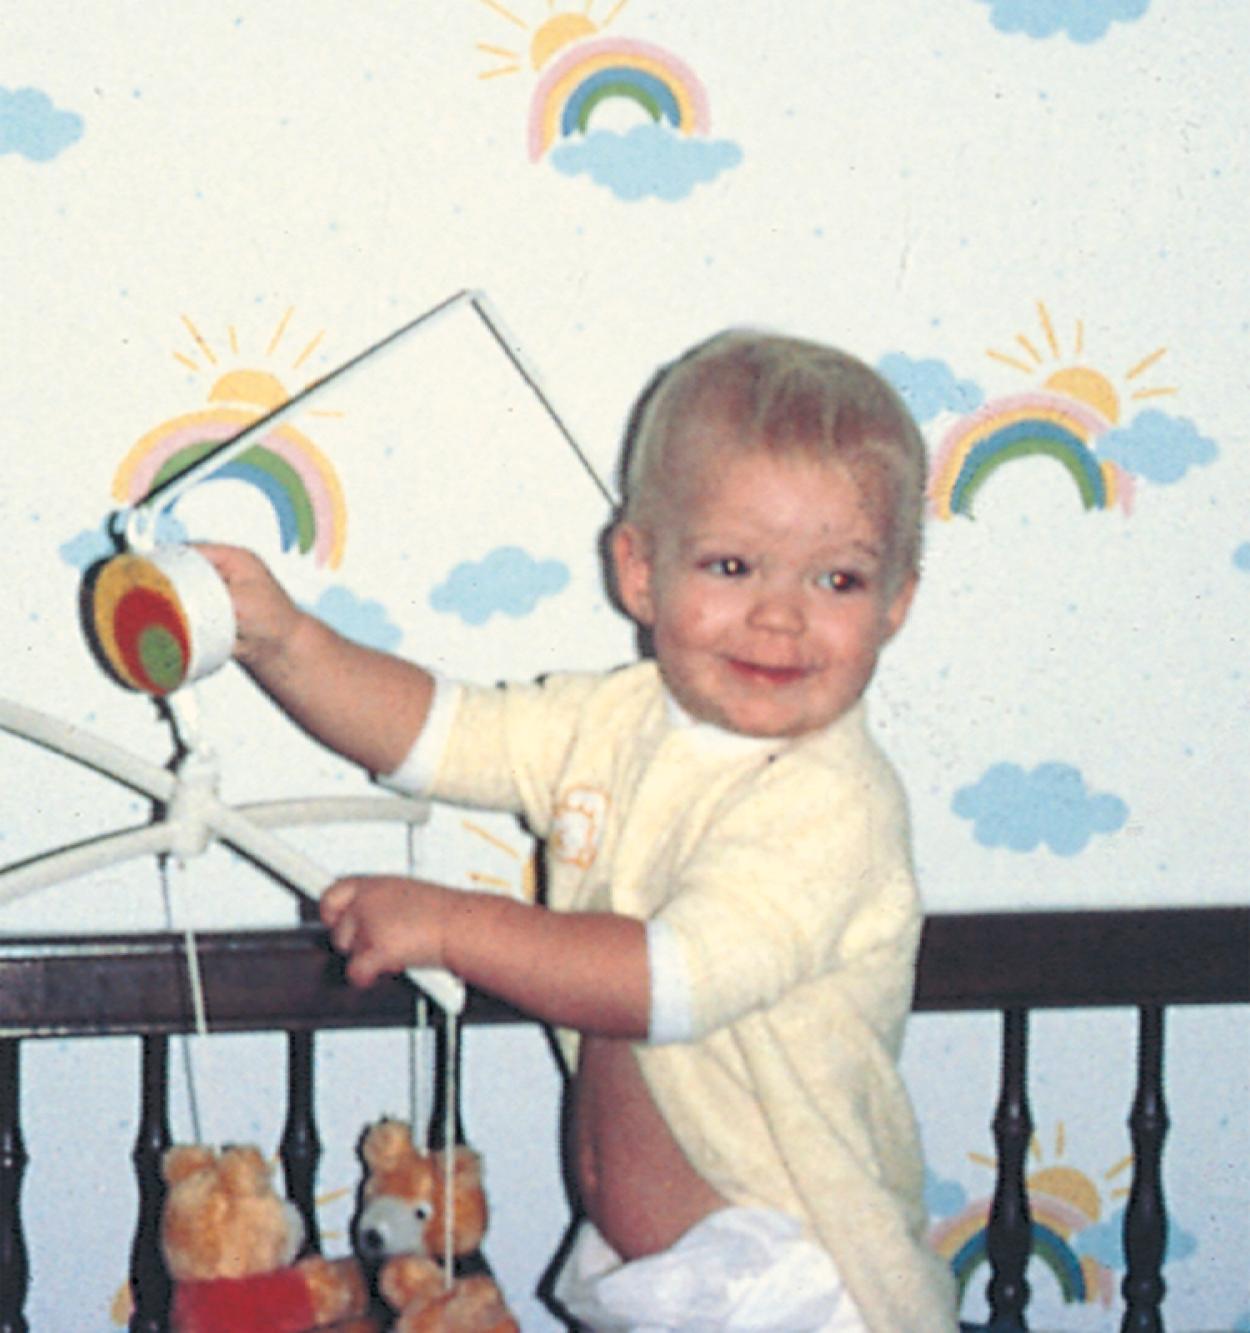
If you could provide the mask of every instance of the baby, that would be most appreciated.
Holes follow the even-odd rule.
[[[923,439],[895,394],[869,367],[829,347],[771,335],[731,331],[700,345],[658,375],[637,404],[627,440],[622,508],[608,547],[616,597],[650,642],[647,660],[605,675],[566,675],[489,690],[436,678],[412,663],[353,644],[295,606],[256,558],[232,548],[205,547],[232,592],[239,628],[236,657],[290,716],[320,740],[405,792],[517,813],[546,845],[545,900],[541,905],[386,875],[341,879],[323,898],[322,915],[357,985],[411,966],[440,966],[558,1028],[571,1074],[571,1160],[583,1216],[553,1293],[560,1308],[586,1329],[951,1333],[957,1326],[948,1274],[923,1242],[922,1171],[911,1109],[896,1069],[921,919],[911,866],[905,796],[868,732],[861,700],[883,647],[904,623],[917,582],[925,471]]]

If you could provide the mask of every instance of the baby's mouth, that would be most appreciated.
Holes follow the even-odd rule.
[[[738,659],[729,659],[730,668],[741,678],[757,683],[778,686],[795,684],[808,674],[807,668],[799,666],[771,666]]]

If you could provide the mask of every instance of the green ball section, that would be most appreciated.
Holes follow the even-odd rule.
[[[176,688],[184,681],[187,667],[181,646],[173,633],[163,625],[156,624],[147,626],[140,632],[138,646],[139,659],[148,678],[157,689],[168,692]]]

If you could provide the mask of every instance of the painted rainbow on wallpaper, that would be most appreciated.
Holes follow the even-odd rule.
[[[206,483],[230,478],[253,486],[267,498],[278,522],[282,548],[312,555],[318,565],[337,567],[342,558],[346,534],[346,510],[341,485],[331,464],[309,438],[285,423],[207,478]],[[143,436],[128,453],[116,472],[112,490],[117,499],[131,506],[199,461],[204,455],[257,420],[257,410],[223,405],[192,413],[163,424]]]
[[[1117,505],[1129,513],[1133,495],[1132,478],[1113,462],[1098,459],[1091,444],[1113,424],[1089,405],[1065,395],[1039,390],[997,399],[958,421],[939,444],[932,471],[929,492],[934,515],[945,520],[956,514],[971,516],[976,493],[999,468],[1021,458],[1051,457],[1069,473],[1084,509],[1109,509]]]
[[[708,96],[701,82],[686,64],[659,46],[632,39],[602,38],[579,43],[553,62],[540,78],[532,96],[528,137],[530,159],[539,160],[559,138],[586,132],[598,107],[613,99],[626,98],[644,109],[654,122],[665,121],[682,134],[706,133],[709,126]]]
[[[1070,1242],[1071,1237],[1091,1224],[1092,1219],[1071,1203],[1040,1192],[1029,1194],[1029,1206],[1033,1224],[1031,1252],[1054,1276],[1065,1304],[1098,1302],[1106,1307],[1112,1299],[1113,1278],[1110,1270],[1093,1257],[1077,1255]],[[929,1236],[934,1247],[949,1263],[958,1284],[961,1299],[976,1270],[988,1261],[987,1236],[988,1203],[981,1201],[935,1227]]]

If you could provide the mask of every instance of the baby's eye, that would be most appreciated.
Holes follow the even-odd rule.
[[[744,559],[734,556],[712,558],[703,562],[703,567],[711,573],[728,578],[740,578],[750,573],[750,567]]]
[[[863,576],[853,571],[845,570],[833,570],[820,575],[818,579],[819,585],[834,592],[843,593],[858,591],[866,585]]]

